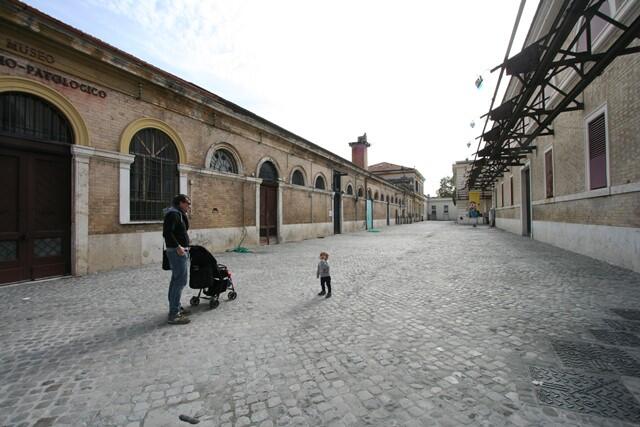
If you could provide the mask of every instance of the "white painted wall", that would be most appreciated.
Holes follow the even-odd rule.
[[[333,222],[326,222],[324,223],[300,224],[290,224],[282,225],[280,234],[282,238],[281,242],[296,241],[326,236],[334,234]]]
[[[522,233],[522,225],[520,219],[512,219],[500,218],[496,217],[496,227],[516,234],[521,235]]]
[[[386,218],[384,219],[379,219],[373,220],[373,224],[374,228],[379,228],[386,227],[387,225],[387,223]]]
[[[347,233],[365,230],[366,228],[365,221],[363,220],[359,220],[361,221],[346,221],[343,223],[343,227],[342,229],[343,233]],[[393,220],[395,223],[395,218]]]
[[[436,218],[430,217],[430,220],[456,220],[457,208],[453,203],[453,199],[449,198],[429,198],[426,204],[426,212],[431,216],[434,205],[436,208]],[[448,212],[449,213],[445,214],[444,210],[445,204],[448,208]]]
[[[640,228],[619,227],[600,225],[591,225],[542,221],[533,221],[532,230],[534,239],[568,250],[635,271],[640,273]]]
[[[124,267],[131,267],[154,263],[160,263],[162,259],[163,236],[161,231],[155,232],[111,234],[89,235],[88,264],[90,272],[101,271]],[[239,245],[243,235],[243,227],[235,228],[199,229],[189,230],[192,245],[202,245],[212,252],[220,252]],[[250,247],[255,247],[258,243],[256,239],[257,232],[255,227],[246,227],[246,236],[241,246]]]

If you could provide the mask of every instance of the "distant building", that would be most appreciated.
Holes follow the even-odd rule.
[[[487,224],[492,204],[492,191],[473,191],[470,193],[466,185],[469,171],[472,165],[471,161],[466,160],[464,161],[458,161],[452,165],[453,178],[455,189],[454,200],[455,206],[453,218],[457,223],[464,224],[472,224],[468,214],[471,200],[475,199],[478,210],[482,216],[479,220],[480,223],[485,222]]]
[[[426,197],[423,193],[424,189],[424,177],[417,169],[385,162],[381,162],[368,167],[368,171],[377,176],[382,178],[400,188],[403,189],[401,211],[398,218],[399,222],[412,222],[425,220],[427,216],[426,205]]]
[[[427,216],[428,220],[437,221],[447,221],[456,219],[456,207],[454,204],[453,198],[427,197]]]

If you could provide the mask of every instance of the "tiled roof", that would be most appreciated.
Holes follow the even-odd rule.
[[[393,170],[404,169],[413,169],[406,167],[386,162],[382,162],[370,166],[369,165],[368,170],[372,172],[379,171]]]

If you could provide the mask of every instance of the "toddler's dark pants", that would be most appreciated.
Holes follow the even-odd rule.
[[[320,277],[322,290],[324,293],[325,289],[325,285],[326,283],[327,292],[330,293],[331,293],[331,277],[330,276],[326,277]]]

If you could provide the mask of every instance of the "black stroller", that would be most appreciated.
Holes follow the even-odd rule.
[[[201,296],[203,294],[202,298],[209,299],[209,306],[213,309],[219,306],[219,295],[229,290],[227,296],[230,301],[236,299],[237,295],[232,279],[232,275],[225,265],[219,264],[210,252],[205,248],[201,246],[191,246],[189,250],[191,259],[190,274],[189,284],[190,288],[199,290],[198,295],[191,298],[190,303],[193,307],[199,305]]]

